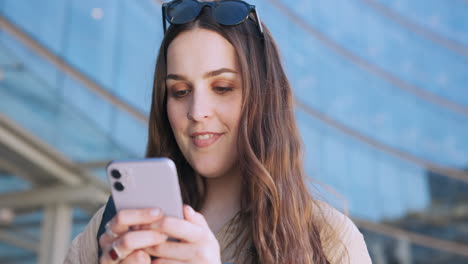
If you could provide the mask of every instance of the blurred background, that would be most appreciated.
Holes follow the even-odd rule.
[[[311,178],[323,184],[316,187],[323,197],[348,212],[365,237],[373,263],[468,263],[468,0],[410,0],[250,0],[257,6],[260,16],[269,27],[280,46],[282,57],[296,96],[296,113],[306,150],[306,169]],[[94,212],[106,202],[109,192],[106,184],[104,166],[111,159],[142,157],[145,149],[147,116],[149,108],[155,59],[162,36],[161,2],[157,0],[0,0],[0,263],[60,264],[72,238],[81,232]]]

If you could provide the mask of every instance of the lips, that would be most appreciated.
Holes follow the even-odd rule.
[[[210,146],[216,142],[223,134],[221,133],[204,132],[200,133],[194,133],[191,135],[192,141],[194,144],[196,146],[200,148],[205,148]]]

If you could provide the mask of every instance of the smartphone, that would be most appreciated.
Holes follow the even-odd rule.
[[[106,168],[108,179],[111,186],[111,190],[116,209],[117,211],[125,209],[160,208],[165,215],[183,219],[183,205],[176,167],[173,161],[168,158],[145,158],[146,159],[111,161]]]

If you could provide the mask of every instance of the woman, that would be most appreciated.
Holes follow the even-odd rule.
[[[184,220],[167,217],[157,208],[141,210],[122,210],[115,214],[110,200],[103,215],[103,209],[97,212],[83,233],[74,239],[65,263],[313,263],[371,263],[362,235],[348,218],[324,203],[313,199],[306,187],[302,161],[302,148],[294,117],[292,91],[281,64],[277,48],[270,33],[260,21],[254,7],[242,1],[198,2],[194,0],[177,0],[163,6],[163,15],[171,24],[162,42],[156,65],[146,157],[170,157],[177,165],[184,202]],[[167,240],[167,236],[177,238],[179,242]],[[98,248],[103,250],[98,259]],[[101,222],[101,233],[97,230]]]

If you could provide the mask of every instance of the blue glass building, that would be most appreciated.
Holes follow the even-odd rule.
[[[317,195],[349,213],[364,235],[374,263],[468,263],[468,2],[463,0],[441,1],[423,0],[254,0],[260,16],[272,32],[277,42],[296,97],[296,114],[306,150],[306,169]],[[48,0],[36,1],[0,0],[0,263],[59,263],[72,237],[81,232],[94,211],[105,202],[109,191],[105,182],[104,168],[108,160],[143,156],[146,142],[146,117],[149,110],[155,59],[162,37],[161,2],[157,0]]]

